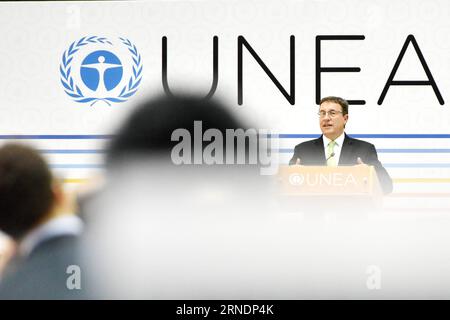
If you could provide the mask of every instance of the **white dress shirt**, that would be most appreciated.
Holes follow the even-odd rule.
[[[345,137],[345,133],[342,133],[341,135],[334,140],[335,141],[334,152],[334,157],[336,161],[336,166],[337,164],[338,166],[343,144]],[[323,134],[323,139],[325,156],[327,157],[327,150],[328,144],[333,140],[331,140],[324,135]]]

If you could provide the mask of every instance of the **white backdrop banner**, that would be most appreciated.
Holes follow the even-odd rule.
[[[358,0],[274,1],[171,1],[0,3],[0,136],[2,142],[19,139],[34,143],[48,159],[53,169],[69,181],[76,182],[103,170],[104,146],[122,120],[138,102],[152,95],[163,93],[165,88],[173,93],[192,92],[223,98],[240,116],[261,127],[281,134],[280,161],[285,164],[291,156],[295,145],[320,134],[317,116],[317,100],[326,95],[342,96],[351,102],[347,133],[375,144],[380,158],[395,181],[394,195],[386,201],[395,207],[397,198],[407,196],[412,206],[423,205],[427,208],[446,208],[450,191],[450,105],[450,79],[448,75],[450,46],[450,3],[445,0],[419,1]]]

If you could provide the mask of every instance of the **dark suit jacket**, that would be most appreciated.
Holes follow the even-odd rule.
[[[366,164],[374,166],[384,194],[391,193],[393,188],[392,181],[388,173],[379,160],[374,145],[364,141],[352,138],[345,134],[345,136],[338,165],[341,166],[345,166],[356,165],[358,156]],[[326,159],[323,142],[323,135],[317,139],[304,142],[297,145],[294,150],[294,154],[289,163],[291,165],[295,164],[299,157],[302,165],[311,166],[326,166]]]
[[[71,265],[80,265],[82,278],[81,284],[83,289],[84,284],[83,277],[83,273],[84,269],[80,261],[78,247],[78,237],[69,235],[50,238],[44,241],[35,248],[25,260],[16,262],[16,270],[5,276],[0,283],[0,299],[77,299],[84,298],[84,294],[83,290],[69,290],[66,285],[67,279],[70,275],[66,273],[67,267]]]

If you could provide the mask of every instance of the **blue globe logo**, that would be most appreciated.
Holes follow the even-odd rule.
[[[110,51],[102,50],[93,52],[86,56],[81,65],[80,72],[81,78],[84,84],[91,90],[99,94],[107,94],[107,92],[112,90],[118,86],[123,76],[123,68],[120,59]]]
[[[92,106],[99,102],[111,106],[111,103],[121,103],[126,101],[137,93],[143,74],[143,65],[141,57],[136,46],[127,38],[118,37],[119,43],[122,47],[122,51],[116,51],[115,43],[104,37],[93,35],[91,36],[85,36],[71,43],[69,47],[63,53],[59,68],[60,79],[64,92],[77,103],[88,103]],[[96,45],[96,48],[88,49],[89,45]],[[74,59],[77,55],[81,59]],[[104,47],[113,51],[104,50]],[[100,44],[103,50],[99,50]],[[124,49],[126,49],[126,55]]]

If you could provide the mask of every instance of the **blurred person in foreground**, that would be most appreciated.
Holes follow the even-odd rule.
[[[0,147],[0,229],[15,241],[16,251],[8,265],[0,282],[0,299],[62,299],[75,297],[80,293],[67,283],[70,276],[70,266],[78,264],[76,245],[77,239],[83,228],[82,222],[74,213],[75,208],[73,200],[64,192],[62,182],[54,178],[46,162],[37,151],[30,147],[22,144],[9,143]]]
[[[224,106],[215,100],[206,100],[191,96],[175,97],[163,96],[148,100],[137,107],[119,130],[111,142],[107,156],[107,175],[105,189],[85,206],[88,228],[86,234],[86,261],[92,261],[91,276],[88,281],[97,291],[93,297],[174,299],[178,298],[251,297],[257,292],[265,294],[256,287],[263,284],[261,270],[271,265],[273,261],[265,261],[264,250],[272,238],[265,228],[271,224],[267,218],[270,209],[267,178],[260,175],[259,167],[254,164],[205,164],[205,153],[211,150],[211,143],[215,143],[215,154],[219,157],[244,155],[248,159],[251,153],[248,148],[249,138],[243,149],[237,143],[227,149],[226,130],[246,129],[246,125]],[[182,134],[186,148],[179,150]],[[187,162],[179,164],[179,157]]]
[[[449,297],[448,274],[442,263],[449,265],[450,250],[448,246],[450,218],[437,220],[433,226],[414,217],[393,219],[390,213],[377,219],[340,222],[331,220],[315,221],[303,219],[302,215],[280,213],[272,207],[271,194],[266,181],[253,166],[219,165],[174,165],[171,154],[180,141],[172,140],[173,131],[183,127],[193,138],[195,131],[194,121],[203,121],[203,136],[207,136],[208,128],[218,127],[221,132],[226,128],[237,128],[245,126],[233,117],[231,112],[214,102],[180,98],[175,100],[162,97],[145,101],[133,113],[118,132],[108,152],[106,188],[87,204],[86,253],[93,267],[88,269],[91,276],[88,283],[98,290],[92,297],[99,298],[193,299],[354,299],[436,297]],[[374,260],[383,262],[380,270],[390,270],[396,275],[379,290],[370,290],[368,285],[377,273],[372,273]],[[419,281],[411,281],[412,277],[405,276],[405,267],[418,277]],[[206,150],[212,141],[203,140],[200,145]],[[192,156],[194,146],[190,151],[186,148],[187,155]]]

